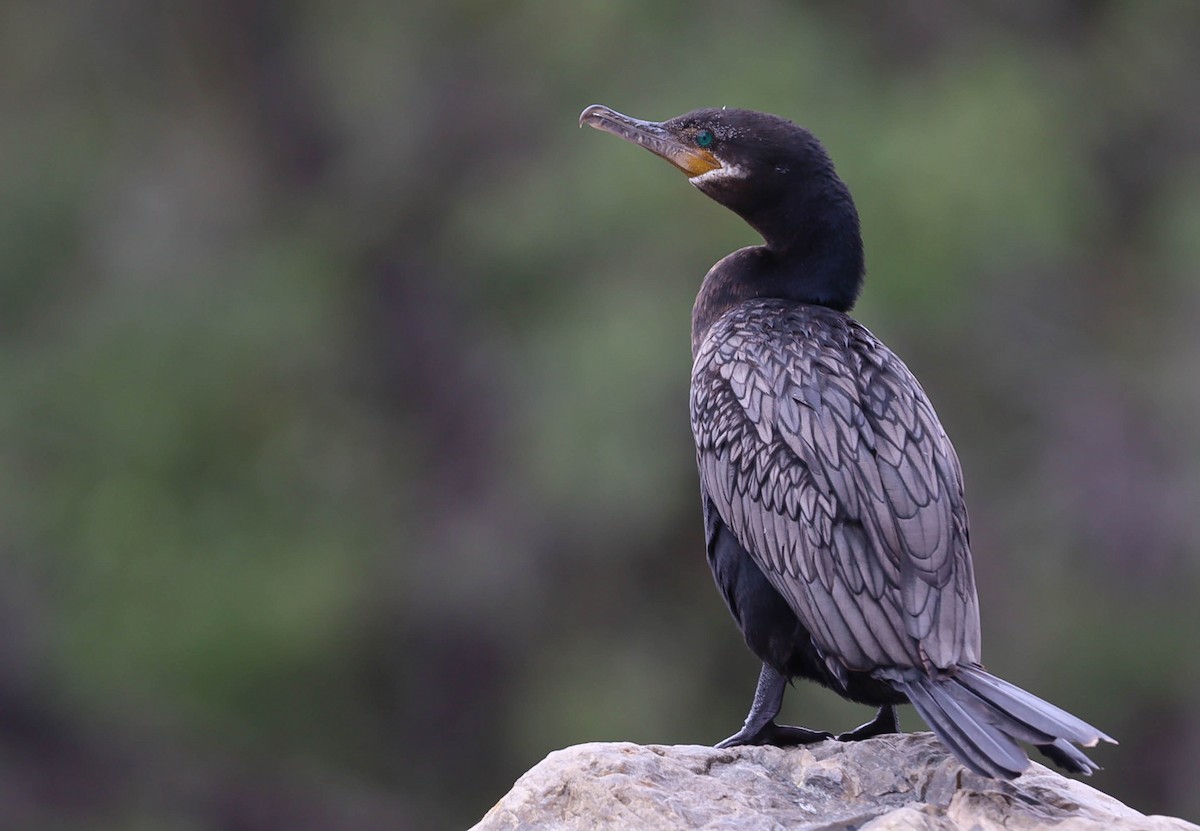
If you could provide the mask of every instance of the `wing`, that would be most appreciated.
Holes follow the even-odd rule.
[[[761,300],[737,306],[714,325],[697,353],[692,375],[691,414],[702,487],[722,518],[811,633],[817,649],[849,670],[867,670],[882,666],[948,666],[979,661],[979,622],[960,469],[957,457],[921,387],[901,361],[864,328],[845,315],[829,309]]]

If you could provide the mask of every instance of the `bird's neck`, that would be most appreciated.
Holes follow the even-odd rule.
[[[728,310],[750,299],[773,299],[824,306],[847,313],[854,305],[862,285],[865,270],[859,218],[848,189],[829,165],[825,175],[808,177],[795,181],[779,180],[768,190],[738,187],[736,183],[706,194],[735,212],[762,235],[765,244],[736,251],[718,262],[706,276],[694,304],[692,341],[695,352],[710,327]]]
[[[777,299],[791,302],[826,306],[847,313],[855,303],[862,284],[864,271],[862,247],[856,222],[852,230],[815,240],[805,235],[796,235],[790,238],[769,237],[766,245],[743,248],[727,256],[713,266],[705,277],[695,301],[692,316],[692,351],[694,356],[711,327],[729,310],[753,299]]]

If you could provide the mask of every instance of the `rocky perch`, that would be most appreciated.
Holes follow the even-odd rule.
[[[510,829],[714,829],[799,829],[805,831],[977,831],[1053,828],[1059,831],[1100,831],[1104,829],[1142,829],[1158,831],[1200,831],[1200,827],[1176,818],[1143,815],[1093,788],[1036,764],[1014,782],[998,782],[972,774],[955,761],[930,733],[888,735],[856,743],[824,742],[816,745],[785,749],[770,747],[643,746],[630,743],[590,743],[554,752],[524,775],[471,831]]]

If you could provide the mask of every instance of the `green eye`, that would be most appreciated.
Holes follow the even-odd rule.
[[[702,148],[707,148],[713,144],[715,137],[712,131],[707,129],[702,129],[696,133],[694,139],[696,144]]]

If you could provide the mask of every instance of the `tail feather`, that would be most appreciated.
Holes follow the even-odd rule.
[[[1052,743],[1057,739],[1056,735],[1042,731],[1018,719],[1006,711],[999,708],[987,699],[980,696],[968,687],[965,687],[969,695],[963,697],[971,699],[971,712],[988,723],[992,724],[1002,732],[1017,740],[1038,746]]]
[[[1008,779],[1014,778],[1028,767],[1028,758],[1017,742],[1022,741],[1035,745],[1051,760],[1068,771],[1087,775],[1100,768],[1071,743],[1093,746],[1102,740],[1112,742],[1103,732],[1061,709],[976,667],[960,667],[953,676],[935,678],[915,673],[892,677],[933,731],[967,767],[982,775]]]
[[[1028,759],[1011,738],[985,721],[968,712],[951,696],[945,694],[938,681],[923,677],[904,682],[903,688],[913,706],[936,734],[968,768],[983,776],[1012,779],[1027,767]]]
[[[986,776],[997,776],[997,771],[990,761],[966,740],[965,734],[947,718],[925,687],[915,683],[900,682],[898,686],[902,689],[912,705],[950,751],[966,766],[978,774]]]
[[[1084,775],[1090,775],[1102,768],[1065,739],[1058,739],[1051,743],[1038,745],[1038,749],[1048,758],[1060,767],[1067,771]]]
[[[1022,689],[976,667],[961,667],[956,675],[959,682],[1000,709],[1007,712],[1035,728],[1064,739],[1090,747],[1095,746],[1100,740],[1115,743],[1108,735],[1064,710]]]
[[[1012,739],[964,710],[953,698],[943,694],[937,682],[923,677],[904,682],[904,690],[912,704],[937,735],[964,764],[979,775],[1009,779],[1019,774],[1029,764],[1025,755]]]

